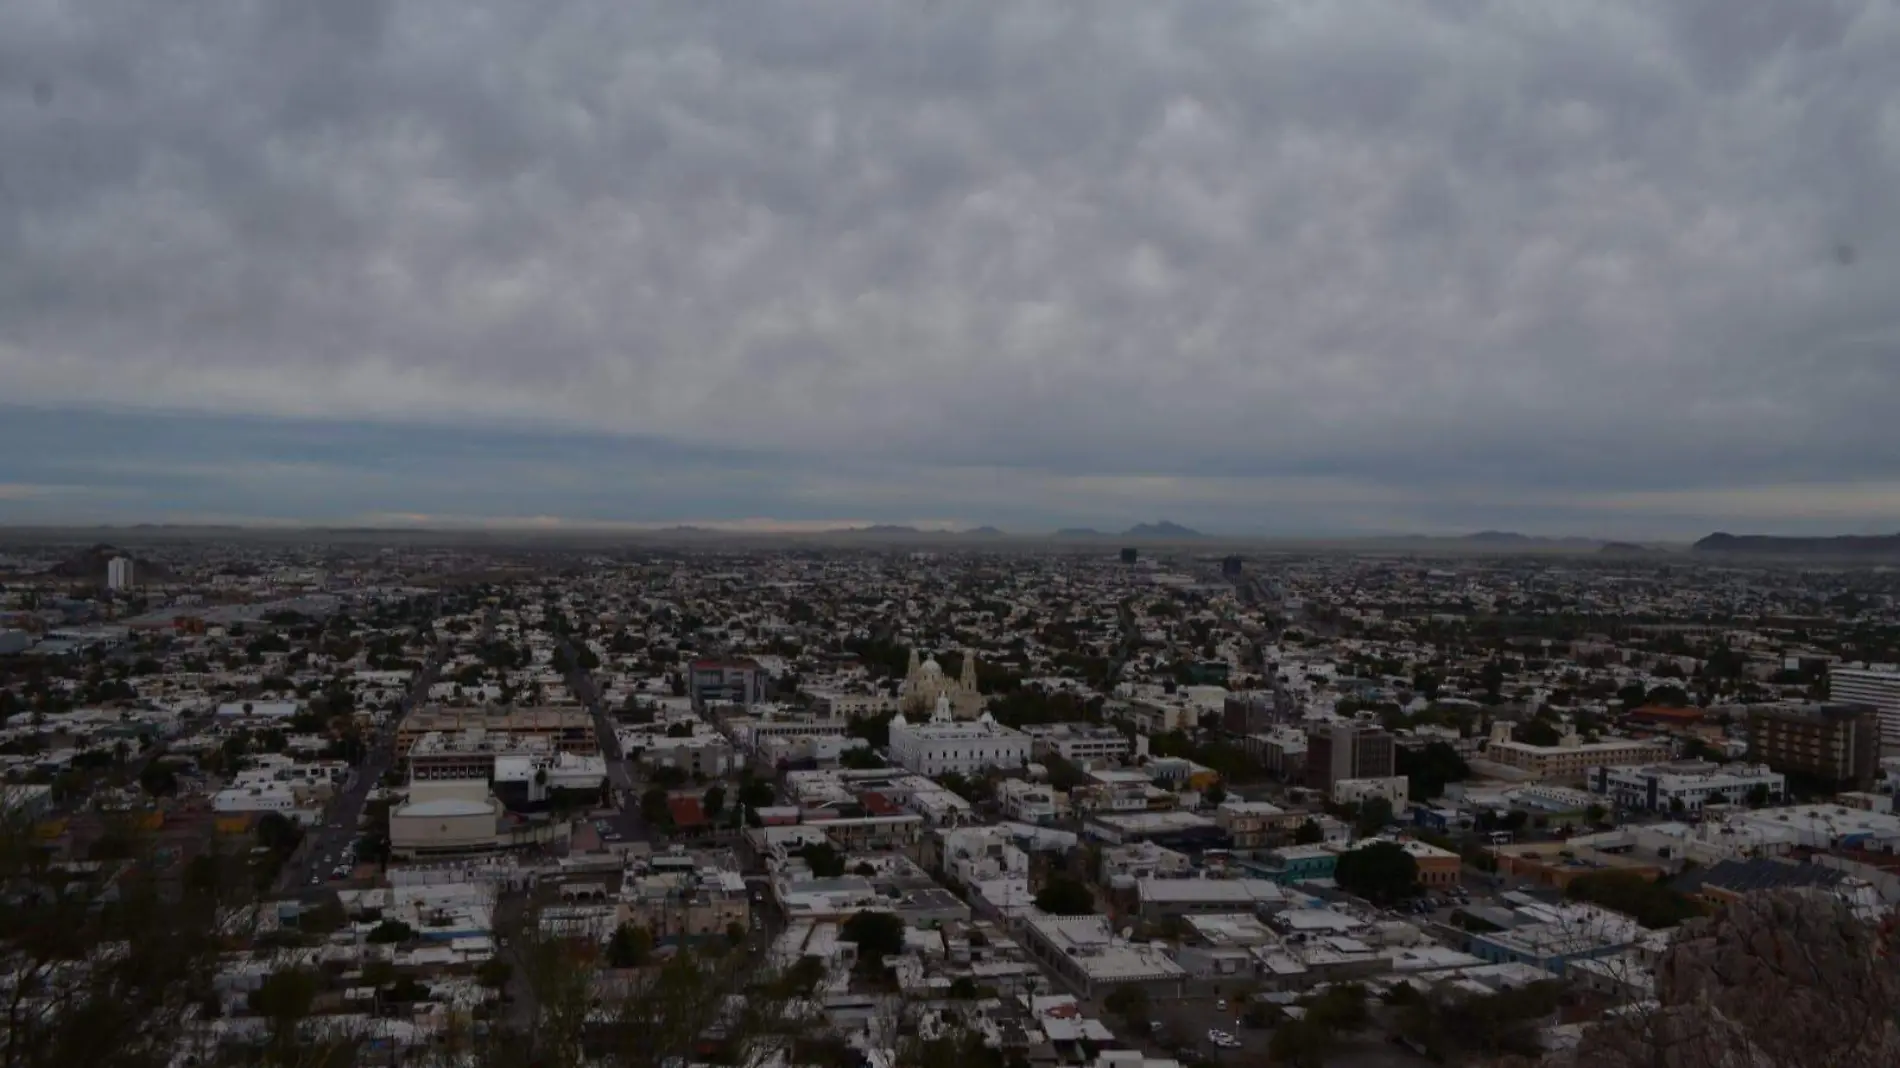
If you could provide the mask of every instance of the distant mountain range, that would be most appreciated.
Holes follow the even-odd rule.
[[[1717,532],[1694,543],[1692,551],[1703,553],[1720,553],[1753,555],[1900,557],[1900,534],[1864,536],[1790,537],[1763,535],[1739,535]]]
[[[1203,533],[1167,520],[1138,524],[1117,534],[1089,528],[1062,528],[1050,537],[1062,539],[1188,540],[1208,537]],[[994,538],[1007,537],[1008,533],[990,524],[962,531],[923,530],[910,525],[879,524],[862,527],[846,528],[826,532],[830,534],[878,537],[943,537]]]
[[[1200,532],[1164,519],[1152,524],[1142,523],[1127,529],[1122,536],[1127,538],[1164,540],[1195,539],[1207,537]]]
[[[1137,524],[1118,533],[1106,532],[1092,528],[1063,528],[1055,531],[1052,537],[1060,539],[1131,539],[1154,540],[1183,540],[1204,538],[1208,535],[1188,527],[1164,519],[1152,524],[1146,523]]]
[[[1598,539],[1575,537],[1555,537],[1532,536],[1510,531],[1487,530],[1465,535],[1460,540],[1471,543],[1504,547],[1526,547],[1535,546],[1589,548],[1602,544]]]

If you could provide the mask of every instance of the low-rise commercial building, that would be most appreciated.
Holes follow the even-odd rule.
[[[1110,727],[1084,723],[1028,724],[1020,729],[1031,741],[1032,753],[1038,760],[1053,755],[1073,763],[1086,765],[1125,759],[1131,751],[1130,740],[1120,731]]]
[[[1583,742],[1574,732],[1566,735],[1554,746],[1537,745],[1510,740],[1510,723],[1500,722],[1494,725],[1493,735],[1483,752],[1485,760],[1524,772],[1530,778],[1549,781],[1582,783],[1592,767],[1639,765],[1668,761],[1672,755],[1672,743],[1659,739],[1613,739],[1589,743]]]
[[[1156,994],[1179,994],[1187,972],[1160,946],[1125,941],[1115,934],[1106,916],[1056,916],[1037,913],[1025,921],[1028,946],[1033,956],[1080,995],[1095,996],[1122,985],[1138,985]]]
[[[1290,812],[1268,802],[1253,802],[1230,799],[1222,803],[1215,811],[1215,819],[1218,826],[1230,836],[1234,849],[1258,849],[1283,839],[1297,829],[1306,817],[1303,813]]]
[[[1403,808],[1409,801],[1409,780],[1404,775],[1378,778],[1344,779],[1336,780],[1333,785],[1332,799],[1335,804],[1346,805],[1362,804],[1378,798],[1389,802],[1395,810]]]
[[[620,921],[648,929],[657,941],[727,936],[732,929],[750,930],[750,911],[748,889],[734,862],[719,863],[708,857],[691,855],[677,849],[636,860],[623,874]]]
[[[1763,765],[1734,764],[1720,765],[1696,760],[1666,764],[1631,767],[1597,767],[1589,770],[1588,788],[1621,808],[1654,811],[1699,812],[1706,804],[1738,804],[1752,800],[1764,803],[1782,801],[1785,791],[1785,777]]]
[[[1173,916],[1235,912],[1266,914],[1286,907],[1288,899],[1286,893],[1278,883],[1265,879],[1146,878],[1138,880],[1136,886],[1140,912],[1144,919],[1157,920]]]
[[[1574,903],[1561,905],[1527,905],[1516,909],[1513,916],[1523,922],[1504,930],[1471,936],[1468,952],[1490,963],[1524,963],[1561,977],[1573,961],[1597,959],[1619,953],[1641,940],[1646,932],[1636,922],[1616,912],[1594,906]]]
[[[598,739],[591,716],[584,709],[547,707],[517,708],[490,706],[479,708],[433,707],[413,709],[396,728],[397,755],[404,758],[423,737],[430,734],[465,735],[469,732],[505,734],[517,739],[541,738],[554,750],[589,755],[598,753]]]

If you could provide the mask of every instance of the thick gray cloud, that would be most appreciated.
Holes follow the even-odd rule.
[[[1021,519],[1194,513],[1234,528],[1478,524],[1503,516],[1601,529],[1899,522],[1900,445],[1887,427],[1900,376],[1900,14],[1892,3],[1687,2],[1268,4],[1195,0],[749,4],[28,1],[0,6],[0,400],[51,406],[130,406],[285,417],[565,429],[766,456],[802,475],[778,508]]]

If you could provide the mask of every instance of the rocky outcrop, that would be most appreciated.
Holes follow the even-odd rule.
[[[1634,1008],[1587,1028],[1576,1049],[1546,1060],[1544,1068],[1892,1068],[1900,1063],[1900,946],[1891,923],[1877,928],[1862,921],[1836,899],[1811,891],[1781,891],[1748,896],[1730,905],[1720,916],[1686,924],[1658,967],[1655,1006]]]

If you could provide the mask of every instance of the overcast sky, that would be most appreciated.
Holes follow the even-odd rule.
[[[1170,519],[1226,533],[1328,534],[1509,528],[1535,533],[1691,538],[1709,530],[1867,532],[1900,526],[1900,12],[1894,3],[1762,0],[1320,3],[1129,0],[690,2],[16,0],[0,5],[0,522],[218,520],[394,522],[898,522],[1040,528]]]

